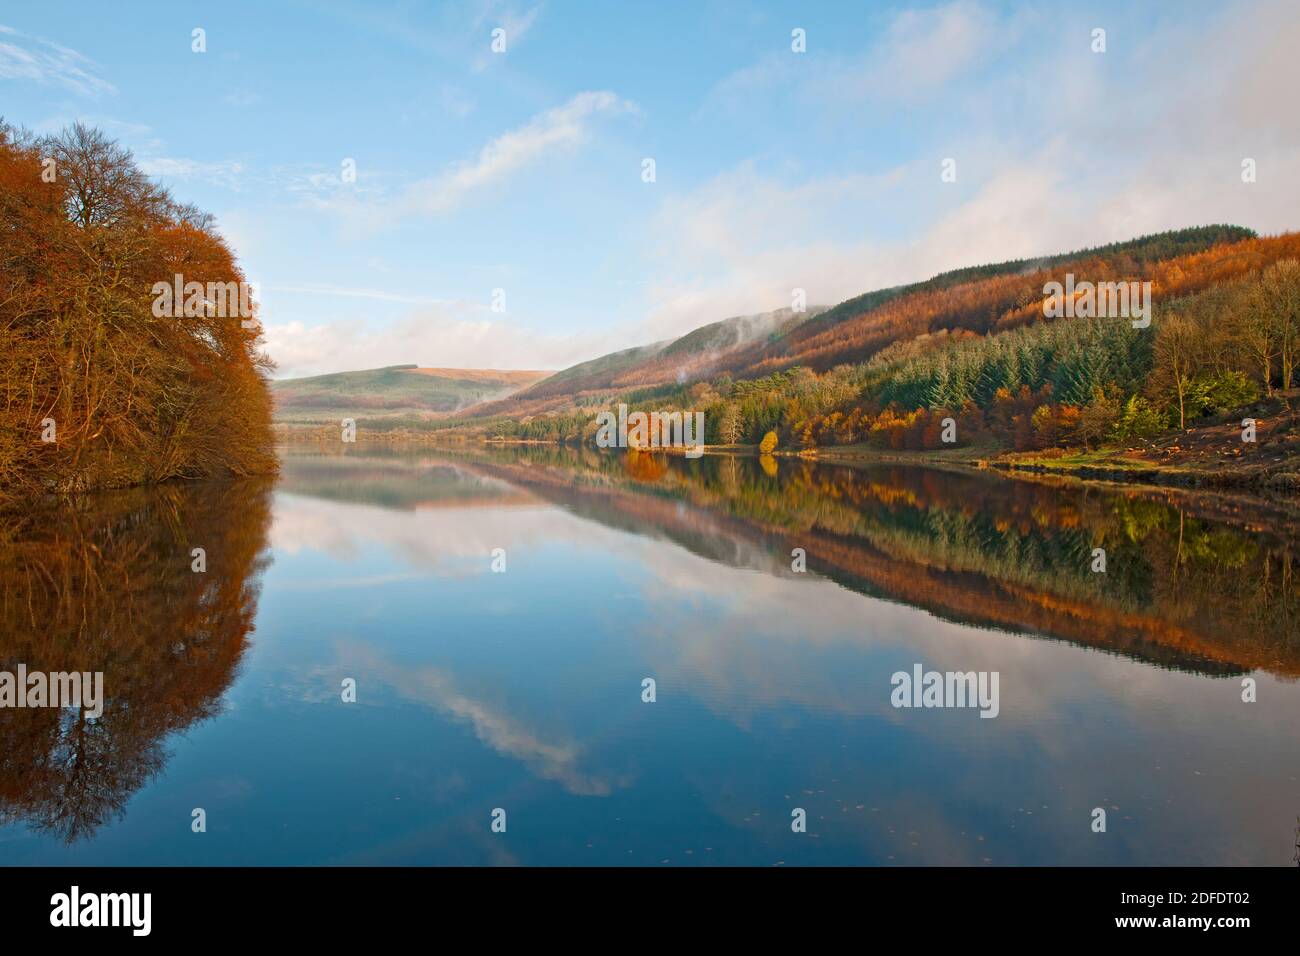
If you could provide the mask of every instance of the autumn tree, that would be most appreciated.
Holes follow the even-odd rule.
[[[718,438],[720,443],[727,445],[736,444],[740,439],[742,431],[742,420],[738,406],[733,402],[728,401],[722,405],[718,426]]]
[[[1275,348],[1280,367],[1282,389],[1291,389],[1297,363],[1300,359],[1300,260],[1290,259],[1278,262],[1266,268],[1260,277],[1257,288],[1257,306],[1262,313],[1258,324],[1264,327]]]
[[[1196,324],[1181,314],[1172,313],[1164,316],[1158,327],[1155,348],[1157,379],[1157,387],[1162,384],[1170,390],[1177,403],[1180,429],[1186,427],[1186,400],[1194,379],[1201,367],[1204,346],[1203,339]]]
[[[0,355],[0,386],[6,394],[0,425],[0,498],[45,491],[68,491],[188,478],[253,474],[275,470],[270,425],[269,361],[259,349],[260,328],[254,319],[204,304],[201,308],[155,314],[155,283],[241,284],[245,279],[211,217],[177,202],[138,170],[130,153],[94,130],[78,124],[55,136],[38,138],[0,124]]]

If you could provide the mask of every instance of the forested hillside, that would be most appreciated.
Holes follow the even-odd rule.
[[[443,423],[502,437],[577,441],[593,436],[595,412],[625,402],[636,408],[703,410],[709,444],[754,443],[771,431],[783,446],[805,448],[866,442],[893,448],[939,448],[943,418],[955,419],[958,446],[984,440],[1022,448],[1125,442],[1178,427],[1295,386],[1300,350],[1300,234],[1261,238],[1241,227],[1208,225],[1075,252],[958,270],[919,283],[866,294],[728,349],[709,351],[709,373],[695,376],[689,362],[672,362],[671,346],[659,347],[651,360],[624,367],[613,383],[584,388],[592,380],[562,373],[508,400],[471,409],[471,415]],[[1152,315],[1150,325],[1136,328],[1129,318],[1048,318],[1046,284],[1065,281],[1068,274],[1080,282],[1150,282]]]

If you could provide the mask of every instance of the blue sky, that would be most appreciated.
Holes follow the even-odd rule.
[[[512,0],[461,2],[45,2],[0,8],[0,116],[43,133],[77,119],[103,127],[179,197],[214,213],[259,291],[268,349],[285,376],[411,362],[426,366],[556,368],[614,349],[670,337],[719,318],[788,306],[795,287],[817,305],[957,266],[1065,250],[1180,226],[1231,220],[1271,234],[1300,226],[1300,125],[1294,121],[1300,17],[1286,0],[1232,3],[870,3],[614,3]],[[1241,183],[1241,160],[1256,159],[1257,182]],[[791,50],[792,29],[806,31],[806,53]],[[943,159],[956,160],[956,182],[941,181]],[[191,51],[194,28],[206,31],[206,53]],[[1093,52],[1093,29],[1106,29],[1106,52]],[[505,29],[505,53],[490,49],[495,28]],[[342,182],[342,162],[356,161],[356,182]],[[655,160],[655,182],[642,181],[643,159]],[[492,311],[493,289],[504,289],[505,312]]]

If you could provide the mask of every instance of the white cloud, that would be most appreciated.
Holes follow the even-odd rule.
[[[1055,253],[1185,226],[1231,221],[1270,234],[1300,227],[1300,126],[1288,122],[1290,91],[1300,88],[1300,61],[1288,52],[1300,44],[1300,24],[1284,1],[1276,0],[1169,27],[1129,54],[1091,55],[1081,22],[1059,23],[1011,69],[962,91],[963,102],[1003,104],[995,123],[966,123],[935,153],[880,178],[828,176],[788,184],[745,163],[693,191],[667,198],[651,230],[662,250],[659,280],[650,286],[647,326],[665,333],[682,331],[717,318],[789,305],[791,286],[806,287],[809,303],[832,304],[854,295],[963,266]],[[880,71],[919,82],[969,69],[1000,30],[973,4],[958,3],[932,12],[899,15],[889,32],[906,41],[884,59]],[[958,159],[958,184],[941,184],[938,173],[942,155]],[[818,97],[850,122],[857,106],[828,94]],[[1256,158],[1260,181],[1246,186],[1240,179],[1241,159]],[[767,81],[759,68],[732,80],[750,86]],[[858,222],[856,234],[841,225]]]
[[[56,85],[82,96],[94,97],[118,92],[113,85],[95,74],[96,64],[78,52],[43,38],[29,35],[0,24],[0,79],[24,80],[46,85]]]
[[[473,161],[465,162],[436,177],[418,182],[408,188],[401,202],[427,214],[436,215],[456,205],[467,195],[504,179],[514,172],[552,153],[580,144],[587,136],[587,122],[592,116],[630,110],[632,106],[609,91],[579,93],[564,105],[541,113],[524,126],[501,135],[484,146]]]
[[[727,316],[758,313],[791,305],[792,289],[805,289],[808,304],[829,305],[883,284],[892,284],[906,265],[903,249],[891,254],[888,244],[869,239],[874,211],[897,199],[917,177],[917,171],[905,166],[876,175],[829,176],[790,185],[760,174],[753,164],[745,163],[690,192],[671,197],[662,204],[650,230],[660,258],[659,276],[646,290],[648,311],[641,335],[647,341],[673,336]]]
[[[785,52],[773,54],[724,78],[706,98],[706,107],[716,105],[745,109],[753,97],[793,92],[800,100],[825,106],[857,99],[911,103],[938,93],[952,82],[994,58],[1017,40],[1022,31],[1019,19],[1002,19],[975,0],[956,0],[940,7],[900,11],[887,25],[880,40],[859,54],[848,56],[819,52],[798,56]],[[815,51],[817,40],[815,33],[809,41]]]
[[[628,329],[609,328],[573,335],[539,333],[521,326],[479,304],[446,302],[414,312],[399,320],[384,325],[359,319],[309,326],[299,320],[264,325],[266,349],[278,366],[277,377],[291,377],[412,363],[430,367],[521,369],[559,369],[604,352],[626,347]]]
[[[509,179],[511,175],[554,154],[569,150],[583,143],[589,135],[589,123],[596,116],[636,112],[637,106],[607,91],[581,92],[561,106],[540,113],[522,126],[504,133],[488,142],[474,158],[457,164],[435,176],[414,182],[388,200],[372,200],[359,197],[354,190],[335,189],[327,195],[311,197],[315,206],[340,213],[354,225],[363,229],[372,229],[411,216],[438,216],[448,212],[475,194]]]
[[[970,0],[960,0],[945,6],[924,10],[901,11],[889,26],[885,40],[867,59],[868,65],[859,76],[865,90],[907,97],[936,90],[973,67],[1011,39],[1009,28],[981,5]]]
[[[492,30],[499,28],[503,30],[506,43],[506,53],[517,47],[531,28],[541,11],[541,4],[526,10],[518,10],[511,4],[495,0],[478,0],[472,21],[472,34],[482,37],[482,51],[474,62],[474,70],[481,71],[502,55],[493,52],[488,41]]]
[[[176,180],[191,180],[204,182],[235,190],[239,189],[245,168],[241,162],[228,160],[216,161],[205,161],[176,157],[138,158],[137,165],[147,176]]]
[[[512,45],[521,40],[534,23],[541,10],[540,4],[526,10],[520,11],[512,4],[494,0],[478,0],[473,17],[474,30],[479,31],[486,27],[501,27],[507,31],[508,44]]]

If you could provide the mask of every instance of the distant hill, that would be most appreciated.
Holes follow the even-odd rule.
[[[457,411],[471,405],[505,397],[551,375],[550,371],[428,368],[408,364],[377,369],[344,372],[272,382],[276,422],[310,424],[335,421],[344,417],[419,419]]]
[[[796,313],[788,308],[752,315],[730,317],[697,328],[677,338],[614,352],[571,366],[509,396],[509,403],[495,402],[472,410],[471,415],[492,415],[504,410],[541,410],[561,399],[604,390],[705,379],[721,370],[721,360],[744,348],[759,348],[776,342],[825,312],[826,306],[809,306],[804,312]]]
[[[632,369],[659,356],[672,341],[664,341],[648,345],[635,347],[601,356],[595,359],[582,362],[556,373],[548,378],[526,390],[527,396],[533,398],[572,393],[607,386]]]

